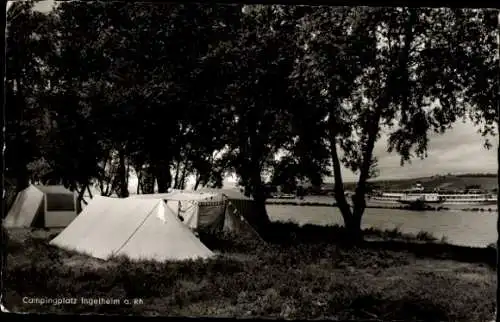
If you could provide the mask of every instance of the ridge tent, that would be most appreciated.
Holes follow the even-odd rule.
[[[178,190],[172,190],[171,192],[160,194],[149,194],[135,195],[128,198],[141,199],[161,199],[165,202],[167,207],[187,226],[195,231],[221,232],[227,232],[239,235],[245,235],[260,238],[258,234],[253,228],[239,212],[235,206],[224,194],[212,192],[205,192]]]
[[[236,189],[226,189],[220,188],[222,189],[214,188],[201,188],[197,190],[196,191],[196,192],[207,193],[220,193],[226,195],[228,199],[235,200],[243,200],[252,201],[252,198],[245,196],[240,190]]]
[[[66,227],[77,215],[77,197],[75,193],[70,191],[63,186],[57,185],[48,186],[36,185],[31,185],[18,193],[3,223],[5,228],[57,228]]]
[[[52,245],[89,254],[94,257],[106,260],[110,257],[123,255],[134,260],[146,259],[159,261],[172,260],[184,260],[200,258],[208,258],[215,256],[188,228],[180,222],[176,215],[168,209],[163,201],[155,199],[147,200],[128,198],[123,199],[95,196],[79,216],[64,230],[49,243]]]
[[[228,189],[206,188],[201,188],[195,191],[197,192],[206,193],[215,193],[224,195],[236,209],[240,215],[242,215],[245,219],[245,220],[251,224],[256,221],[255,215],[254,202],[252,198],[246,196],[241,192],[237,189]]]

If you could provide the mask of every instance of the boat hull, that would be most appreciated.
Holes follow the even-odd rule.
[[[398,202],[402,204],[411,205],[420,202],[424,204],[434,205],[438,205],[438,204],[442,205],[444,203],[441,201],[435,201],[417,200],[399,200]]]
[[[446,202],[442,204],[443,207],[455,209],[460,209],[476,207],[487,207],[496,206],[498,202],[489,201],[487,202],[477,202],[473,203],[467,202],[459,203],[455,202],[451,203],[446,203]]]
[[[369,198],[370,201],[379,202],[397,202],[406,204],[418,201],[428,203],[436,203],[446,205],[493,205],[497,204],[497,197],[495,194],[487,193],[455,193],[431,192],[427,192],[423,191],[392,192],[382,192],[378,194],[372,195]]]

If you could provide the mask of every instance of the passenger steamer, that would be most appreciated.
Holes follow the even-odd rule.
[[[422,202],[426,204],[438,204],[443,207],[458,206],[478,206],[495,205],[497,202],[497,195],[486,193],[480,190],[476,189],[458,193],[444,192],[426,192],[424,188],[421,184],[418,184],[411,189],[400,192],[384,192],[372,195],[370,198],[372,201],[388,203],[393,203],[412,204],[418,202]]]

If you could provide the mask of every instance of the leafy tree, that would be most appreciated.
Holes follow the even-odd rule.
[[[141,52],[133,56],[150,57],[136,66],[144,71],[150,66],[151,81],[142,85],[137,90],[137,97],[147,97],[148,108],[141,108],[136,118],[142,120],[139,145],[138,149],[146,155],[146,162],[158,182],[159,192],[165,192],[172,183],[171,170],[174,164],[178,165],[179,171],[175,185],[181,189],[188,174],[194,171],[210,176],[211,167],[204,167],[204,161],[212,155],[214,151],[223,147],[220,140],[222,127],[217,118],[218,98],[209,88],[213,85],[207,83],[206,79],[217,72],[217,68],[210,56],[216,48],[219,41],[223,41],[229,27],[226,22],[236,10],[234,6],[221,7],[219,11],[212,5],[203,6],[185,5],[154,5],[141,9],[147,12],[134,20],[140,30],[148,30],[153,37],[139,37],[134,48],[141,48]],[[158,146],[159,138],[163,139],[162,144]],[[149,52],[143,48],[150,48]]]
[[[82,21],[86,11],[82,10],[73,12],[74,7],[65,3],[58,6],[55,11],[50,14],[51,22],[48,26],[53,48],[49,53],[45,64],[51,67],[46,76],[49,82],[44,95],[38,98],[44,104],[49,131],[46,136],[48,141],[41,150],[49,164],[50,171],[42,178],[44,182],[63,183],[71,189],[78,191],[80,201],[82,201],[84,192],[88,189],[94,179],[99,179],[103,170],[99,166],[101,160],[106,158],[107,148],[110,143],[103,131],[107,127],[99,128],[98,107],[102,106],[104,94],[101,90],[101,97],[95,93],[105,87],[96,82],[96,63],[92,64],[97,56],[95,51],[99,49],[99,38],[86,30],[86,24],[92,24],[88,20]]]
[[[388,149],[400,153],[403,164],[415,156],[425,158],[429,131],[443,132],[466,113],[490,135],[499,121],[494,109],[498,94],[493,80],[499,68],[492,55],[494,28],[492,15],[487,12],[445,9],[295,7],[265,6],[176,5],[172,4],[61,3],[51,15],[45,15],[32,12],[33,1],[16,4],[17,14],[10,14],[7,60],[7,125],[11,130],[6,157],[9,175],[17,177],[18,187],[24,187],[29,180],[63,183],[82,194],[91,185],[97,183],[104,194],[128,195],[128,174],[133,167],[143,192],[152,192],[155,180],[161,193],[170,187],[183,188],[188,175],[196,174],[196,187],[206,185],[221,186],[226,172],[235,171],[245,189],[256,200],[259,225],[269,222],[265,207],[265,176],[272,171],[273,181],[295,186],[297,179],[307,178],[315,185],[321,184],[323,176],[334,173],[336,200],[353,238],[359,241],[368,180],[376,175],[377,160],[373,154],[374,146],[383,130],[389,133]],[[341,164],[359,173],[352,207],[346,201]],[[284,151],[283,159],[276,163],[275,154]]]
[[[479,127],[479,131],[485,138],[485,145],[488,149],[492,147],[490,138],[500,135],[500,99],[499,95],[500,83],[498,77],[500,70],[500,63],[498,53],[500,53],[500,14],[498,10],[456,10],[457,26],[454,30],[454,39],[460,39],[454,47],[454,58],[459,61],[461,77],[457,80],[464,92],[463,103],[467,108],[470,119]],[[497,282],[497,305],[495,313],[495,321],[500,320],[498,313],[500,306],[499,298],[500,288]],[[497,251],[497,275],[500,270],[500,237],[496,242]],[[499,168],[497,175],[499,187],[500,185],[500,140],[497,144],[497,157]],[[500,235],[500,212],[497,219],[497,230]],[[497,204],[500,204],[500,196],[496,188]]]
[[[468,107],[468,114],[471,120],[480,127],[480,133],[486,138],[485,145],[488,149],[492,146],[489,138],[498,135],[499,122],[498,99],[498,77],[500,70],[500,65],[497,53],[499,49],[498,40],[498,10],[458,10],[454,11],[457,22],[456,28],[452,30],[453,38],[457,40],[453,49],[454,59],[459,67],[461,76],[457,80],[464,92],[462,103]]]
[[[308,16],[299,38],[305,44],[304,57],[299,63],[294,78],[299,87],[306,95],[308,113],[316,113],[316,133],[327,141],[335,182],[335,198],[354,242],[361,239],[361,221],[366,205],[365,197],[368,179],[372,176],[376,160],[373,154],[373,148],[383,129],[389,133],[388,150],[401,154],[401,163],[409,161],[412,156],[425,157],[427,152],[428,134],[432,131],[442,133],[454,123],[465,112],[457,99],[462,91],[456,80],[464,74],[457,73],[458,61],[453,59],[453,53],[450,49],[458,40],[447,26],[453,26],[459,23],[455,14],[449,9],[377,8],[322,8]],[[341,168],[341,163],[359,174],[351,209],[345,197]],[[298,113],[300,120],[304,113]]]
[[[74,99],[88,108],[84,115],[92,118],[88,134],[97,133],[99,150],[92,151],[97,159],[80,166],[95,170],[95,163],[102,164],[98,176],[98,181],[105,181],[122,196],[127,196],[127,169],[131,164],[140,175],[140,184],[150,193],[156,178],[161,193],[171,186],[171,168],[175,161],[183,168],[178,184],[192,171],[204,171],[203,176],[210,177],[211,168],[204,165],[214,149],[222,148],[219,138],[222,127],[216,116],[217,101],[204,80],[208,76],[216,71],[216,67],[208,56],[228,27],[222,22],[235,10],[233,6],[224,7],[218,12],[214,6],[175,5],[169,4],[142,4],[118,5],[114,3],[95,3],[89,4],[63,3],[56,10],[58,24],[54,29],[59,41],[60,49],[54,60],[59,72],[54,74],[54,80],[59,88],[59,97],[67,97],[75,81],[88,89],[87,94]],[[106,168],[108,160],[117,165],[109,176]],[[143,179],[150,179],[153,184],[144,185]],[[72,156],[66,161],[75,163]],[[71,64],[80,67],[71,69]],[[81,132],[82,137],[87,137],[86,133]]]
[[[164,33],[169,36],[156,46],[161,59],[155,62],[154,66],[163,66],[164,70],[156,71],[158,76],[154,84],[158,91],[152,106],[157,106],[152,115],[159,120],[157,129],[146,133],[146,144],[152,144],[149,150],[153,167],[164,168],[165,180],[158,182],[159,191],[164,191],[171,185],[170,170],[174,163],[179,165],[180,172],[175,183],[181,189],[188,174],[195,172],[210,177],[211,168],[203,165],[212,157],[214,152],[223,148],[224,144],[220,139],[225,129],[217,116],[221,100],[215,85],[206,82],[207,78],[218,74],[218,70],[216,53],[219,44],[227,40],[226,35],[230,35],[229,30],[231,22],[238,10],[238,6],[190,5],[177,5],[171,8],[170,18],[159,17],[167,22],[153,22],[157,25],[164,26]],[[171,140],[160,149],[156,143],[158,137],[167,138]],[[151,129],[150,123],[146,123],[145,127]],[[161,179],[158,172],[156,178]],[[165,57],[164,52],[170,53]],[[169,85],[164,88],[163,84]],[[162,155],[157,154],[162,151]]]
[[[356,222],[344,195],[342,176],[340,170],[342,160],[353,168],[361,166],[360,156],[356,155],[359,144],[352,135],[355,135],[356,118],[342,105],[343,101],[351,97],[356,89],[356,83],[375,54],[376,40],[370,29],[368,18],[360,19],[357,9],[339,8],[321,8],[306,16],[302,22],[297,45],[303,52],[291,77],[296,87],[295,94],[299,103],[294,109],[295,119],[295,131],[298,135],[296,153],[307,156],[309,143],[313,141],[314,155],[319,157],[321,166],[332,165],[335,179],[335,196],[347,227],[355,231]],[[339,143],[347,155],[341,160],[338,151]],[[358,123],[362,122],[363,115],[360,115]],[[373,158],[368,154],[368,163]]]
[[[44,135],[43,112],[36,97],[45,90],[46,80],[44,76],[46,71],[41,63],[46,60],[46,55],[51,49],[52,44],[47,32],[49,17],[33,10],[36,1],[24,1],[11,4],[7,13],[6,62],[6,79],[5,83],[6,99],[6,149],[5,153],[6,177],[15,178],[17,192],[26,188],[30,181],[31,174],[29,168],[30,163],[40,157],[38,147]]]
[[[288,100],[288,83],[287,78],[293,67],[293,58],[289,38],[294,27],[293,22],[287,22],[279,18],[282,14],[279,7],[268,6],[245,11],[241,17],[241,24],[233,27],[237,35],[225,53],[225,63],[222,71],[227,79],[226,102],[223,113],[223,118],[228,130],[226,135],[227,149],[224,158],[235,171],[246,193],[252,195],[256,206],[256,216],[253,223],[263,229],[269,221],[265,206],[266,196],[263,177],[274,162],[274,156],[281,148],[290,142]]]
[[[271,182],[274,186],[279,186],[287,193],[296,191],[298,185],[299,169],[299,165],[290,156],[286,156],[277,161],[273,169],[273,172]]]

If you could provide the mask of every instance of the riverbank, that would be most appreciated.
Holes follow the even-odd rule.
[[[475,321],[491,319],[495,302],[495,274],[485,261],[458,262],[447,249],[438,250],[427,241],[432,240],[446,249],[446,244],[423,232],[413,236],[393,231],[366,230],[365,234],[370,241],[356,248],[346,249],[339,244],[345,234],[341,227],[300,226],[289,223],[273,223],[274,236],[267,244],[223,237],[201,236],[207,246],[220,255],[214,260],[176,263],[133,262],[124,259],[116,259],[105,262],[52,247],[47,244],[53,233],[13,233],[7,246],[8,255],[5,281],[7,308],[13,311],[32,312],[111,313],[151,315],[229,317],[311,319],[365,319],[447,321],[466,320]],[[101,305],[69,304],[43,306],[23,303],[23,297],[44,297],[76,298],[136,298],[143,303],[135,305]],[[423,246],[420,252],[411,249],[410,244]]]

